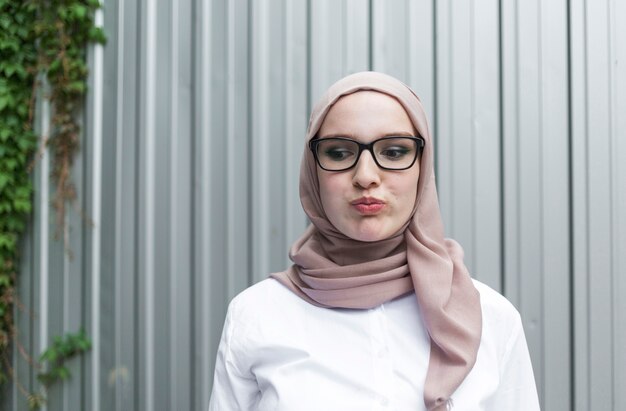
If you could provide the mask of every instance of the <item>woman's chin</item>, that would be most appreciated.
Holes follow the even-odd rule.
[[[348,237],[358,241],[367,242],[374,242],[386,239],[391,235],[379,226],[371,227],[367,227],[360,227],[353,230],[352,229],[350,233],[346,233]]]

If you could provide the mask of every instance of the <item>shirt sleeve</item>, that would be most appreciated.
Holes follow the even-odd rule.
[[[256,403],[258,398],[259,390],[257,382],[253,375],[250,371],[244,372],[240,370],[233,357],[232,351],[232,345],[237,319],[236,319],[234,303],[231,303],[228,310],[217,355],[215,369],[212,392],[209,404],[209,411],[231,411],[229,410],[245,411],[254,409]]]
[[[534,411],[540,409],[535,381],[529,353],[520,317],[517,315],[516,320],[516,324],[510,337],[501,363],[500,376],[500,385],[490,404],[486,409],[493,410]]]

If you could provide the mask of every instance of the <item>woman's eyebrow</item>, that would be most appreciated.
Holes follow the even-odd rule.
[[[393,132],[389,132],[382,135],[379,137],[383,137],[404,136],[411,137],[415,136],[415,134],[411,132],[403,131],[395,131]],[[348,138],[355,139],[354,135],[350,133],[332,133],[334,134],[329,134],[316,137],[319,139],[329,138],[342,137]]]
[[[334,134],[329,134],[321,136],[317,136],[317,139],[332,138],[341,137],[354,139],[354,135],[353,135],[349,133],[332,133]]]
[[[403,131],[394,131],[396,132],[387,133],[383,135],[383,137],[398,136],[404,136],[411,137],[415,135],[411,132]]]

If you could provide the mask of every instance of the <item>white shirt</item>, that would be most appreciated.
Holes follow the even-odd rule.
[[[429,359],[430,343],[424,326],[415,295],[411,293],[368,310],[319,308],[306,302],[275,280],[267,279],[243,291],[230,303],[217,356],[212,394],[209,411],[245,410],[272,411],[424,410],[423,389]],[[452,396],[453,411],[469,410],[528,411],[539,410],[536,388],[526,342],[519,314],[505,298],[484,284],[473,281],[480,294],[483,319],[482,337],[475,366]]]

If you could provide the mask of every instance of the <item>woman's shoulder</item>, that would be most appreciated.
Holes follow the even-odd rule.
[[[497,334],[509,334],[519,327],[521,327],[521,318],[519,313],[515,306],[504,296],[486,284],[474,279],[473,280],[475,287],[479,292],[480,296],[483,319],[484,331],[488,331]]]
[[[472,279],[475,287],[479,292],[483,311],[493,311],[502,315],[509,316],[519,316],[519,312],[509,300],[499,292],[488,285],[476,279]]]
[[[472,279],[473,282],[476,289],[479,291],[481,299],[481,305],[485,308],[495,308],[499,310],[504,310],[510,313],[516,313],[517,311],[513,304],[505,297],[499,292],[494,289],[488,285],[476,279]]]
[[[286,315],[293,315],[307,303],[293,293],[283,285],[273,278],[267,278],[256,283],[243,290],[231,300],[228,310],[230,316],[246,322],[261,321],[267,319],[284,317]]]
[[[256,283],[243,290],[232,299],[231,304],[243,307],[251,306],[257,309],[266,307],[274,306],[281,302],[287,301],[292,302],[299,302],[301,299],[296,296],[283,285],[273,278],[267,278]]]

